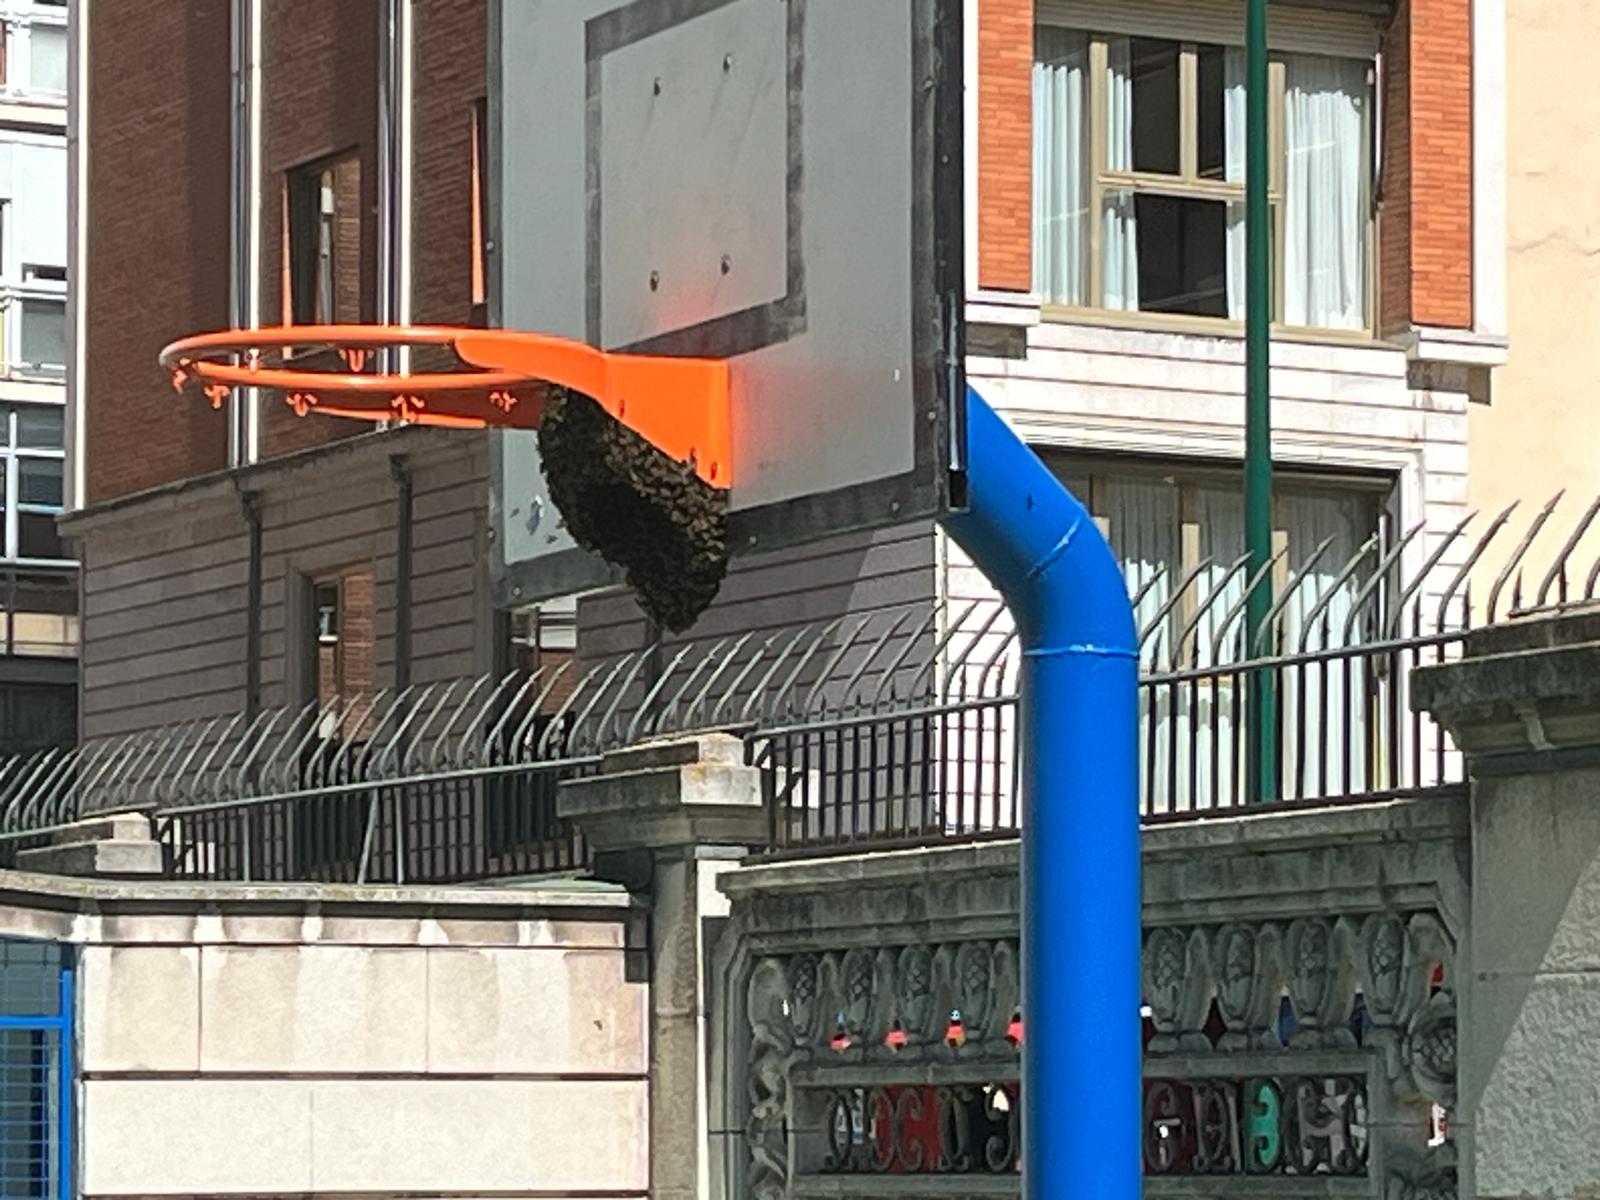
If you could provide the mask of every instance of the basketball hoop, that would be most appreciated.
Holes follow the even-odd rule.
[[[343,324],[238,329],[190,336],[169,344],[159,356],[177,391],[197,390],[218,408],[236,387],[280,392],[294,413],[461,428],[539,428],[550,386],[582,393],[671,458],[691,464],[702,481],[723,490],[732,484],[727,363],[718,360],[609,353],[573,340],[533,333],[469,328]]]

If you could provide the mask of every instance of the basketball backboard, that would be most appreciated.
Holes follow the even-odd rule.
[[[733,470],[729,525],[734,551],[772,550],[838,533],[939,515],[961,489],[963,388],[962,0],[492,0],[490,27],[490,279],[492,324],[586,340],[603,349],[724,358],[730,363]],[[496,433],[492,486],[496,592],[501,604],[523,603],[609,582],[615,573],[575,547],[559,527],[541,476],[534,433]]]

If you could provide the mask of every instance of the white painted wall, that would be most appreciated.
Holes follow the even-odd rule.
[[[1242,338],[1046,322],[1027,326],[1027,356],[1011,359],[972,357],[968,363],[968,378],[1033,444],[1075,450],[1241,461],[1244,447],[1244,344]],[[1464,393],[1411,387],[1405,350],[1390,345],[1279,341],[1272,346],[1273,449],[1276,462],[1333,471],[1382,471],[1396,478],[1402,527],[1424,521],[1430,534],[1441,536],[1465,514],[1467,487],[1467,400]],[[989,597],[988,585],[952,545],[945,593],[952,599]],[[1428,550],[1419,538],[1418,566]]]

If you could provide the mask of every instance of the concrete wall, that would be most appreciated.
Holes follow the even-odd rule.
[[[612,891],[459,890],[219,889],[84,883],[7,872],[0,876],[0,935],[42,937],[79,944],[80,1190],[84,1197],[369,1194],[643,1197],[648,1186],[647,986],[635,980],[642,928],[626,894]]]
[[[1508,297],[1512,347],[1508,363],[1495,372],[1491,403],[1470,412],[1471,505],[1496,510],[1519,498],[1542,501],[1562,486],[1571,490],[1567,516],[1574,517],[1600,490],[1600,339],[1600,221],[1592,199],[1600,189],[1600,146],[1590,134],[1600,113],[1600,93],[1570,84],[1591,69],[1590,41],[1595,12],[1587,0],[1506,0],[1506,46]],[[1536,581],[1571,526],[1545,534],[1530,554],[1528,574]]]
[[[1563,1200],[1594,1196],[1600,1188],[1600,1151],[1592,1135],[1600,1105],[1600,814],[1595,805],[1600,776],[1600,617],[1594,610],[1478,631],[1469,638],[1462,661],[1424,669],[1413,678],[1413,704],[1436,715],[1464,752],[1473,781],[1471,964],[1464,1000],[1468,1014],[1461,1056],[1462,1105],[1473,1125],[1475,1196],[1487,1198],[1542,1196]]]
[[[1600,791],[1600,770],[1480,781],[1474,793],[1474,877],[1483,894],[1500,901],[1475,908],[1473,934],[1474,985],[1472,995],[1474,1038],[1464,1048],[1461,1082],[1477,1111],[1478,1196],[1495,1198],[1539,1194],[1560,1198],[1590,1195],[1600,1177],[1600,1147],[1590,1134],[1600,1110],[1600,927],[1600,813],[1593,800]]]

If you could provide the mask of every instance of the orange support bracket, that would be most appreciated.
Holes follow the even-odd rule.
[[[723,360],[642,355],[603,351],[574,340],[520,331],[462,330],[454,341],[455,352],[467,363],[490,371],[521,374],[567,387],[595,399],[609,414],[676,460],[692,462],[699,477],[716,488],[729,488],[733,481],[729,376],[729,365]]]

